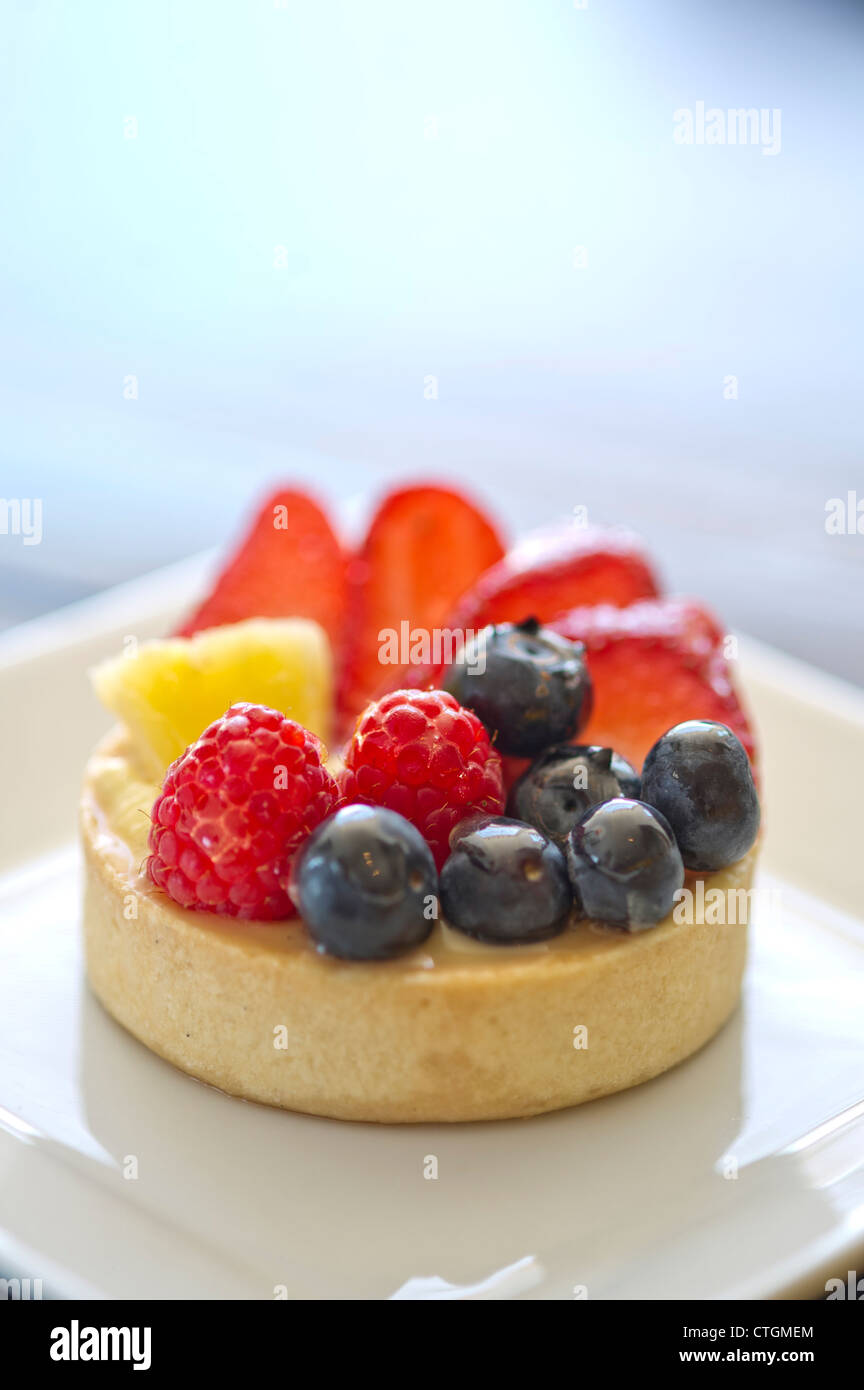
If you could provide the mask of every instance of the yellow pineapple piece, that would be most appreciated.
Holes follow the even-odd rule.
[[[203,631],[190,638],[173,638],[144,642],[126,654],[103,662],[90,672],[94,687],[102,703],[121,720],[131,735],[144,773],[161,780],[168,765],[233,703],[244,701],[269,705],[303,725],[327,742],[332,706],[332,662],[329,641],[323,629],[311,619],[283,619],[254,619]]]

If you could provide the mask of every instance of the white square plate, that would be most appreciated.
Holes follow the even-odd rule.
[[[163,631],[202,581],[200,558],[0,638],[0,720],[4,777],[0,830],[0,1274],[36,1278],[61,1295],[167,1298],[627,1298],[807,1296],[860,1263],[864,1234],[864,875],[859,783],[864,763],[864,695],[786,658],[742,640],[741,677],[759,726],[767,800],[760,886],[779,893],[759,896],[743,1008],[717,1038],[689,1062],[640,1088],[563,1113],[529,1120],[462,1126],[378,1127],[295,1116],[229,1098],[175,1071],[118,1027],[90,996],[83,978],[78,928],[78,858],[73,836],[78,784],[85,757],[106,723],[87,687],[86,668],[132,633],[143,638]],[[434,1154],[438,1178],[423,1177]]]

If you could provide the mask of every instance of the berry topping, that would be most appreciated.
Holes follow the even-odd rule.
[[[358,721],[346,753],[343,786],[346,801],[386,806],[407,818],[425,836],[439,869],[448,853],[450,831],[471,812],[497,814],[504,806],[500,760],[481,721],[445,691],[396,691],[369,705]]]
[[[178,631],[178,635],[189,636],[197,631],[255,617],[308,617],[320,623],[335,646],[341,636],[345,603],[345,556],[328,520],[316,502],[301,491],[285,490],[274,493],[262,506],[241,543],[223,569],[210,595]]]
[[[465,934],[490,943],[513,944],[544,940],[564,930],[573,903],[564,856],[556,845],[530,825],[503,817],[471,818],[453,831],[452,851],[440,874],[441,909],[447,923]]]
[[[613,797],[639,798],[641,780],[629,763],[608,747],[564,744],[549,748],[534,762],[510,791],[507,807],[509,814],[534,826],[564,849],[569,830],[590,807]]]
[[[381,960],[407,952],[424,941],[434,927],[437,874],[430,849],[417,829],[398,813],[379,807],[351,805],[339,811],[316,830],[299,854],[295,866],[294,893],[304,920],[321,951],[352,960]]]
[[[350,722],[367,703],[386,689],[402,684],[402,674],[407,661],[416,659],[407,652],[405,662],[393,663],[391,654],[382,659],[382,633],[433,633],[441,628],[458,597],[487,569],[499,560],[504,550],[494,526],[480,510],[457,492],[434,486],[415,486],[392,492],[384,500],[372,520],[364,544],[351,562],[349,573],[348,606],[340,697],[342,717]]]
[[[721,646],[723,634],[713,617],[697,604],[676,600],[658,600],[620,609],[604,606],[574,611],[554,623],[555,630],[569,638],[584,641],[594,689],[593,713],[583,732],[582,741],[613,746],[638,769],[655,740],[674,722],[692,718],[717,719],[732,728],[752,755],[753,738],[732,682],[729,665]]]
[[[567,846],[567,864],[577,899],[585,916],[635,932],[655,925],[668,915],[674,904],[675,895],[684,883],[684,865],[670,827],[662,813],[636,799],[616,798],[589,809],[570,833]]]
[[[529,619],[516,625],[503,624],[485,629],[469,642],[446,674],[443,685],[465,706],[474,710],[489,731],[497,748],[506,755],[534,756],[549,745],[573,737],[589,717],[592,703],[592,689],[581,643],[569,641]]]
[[[337,784],[323,765],[327,752],[317,738],[301,726],[266,706],[243,703],[231,706],[169,768],[152,811],[147,870],[152,882],[183,908],[211,911],[243,919],[275,920],[295,915],[289,891],[293,854],[314,828],[340,804]]]
[[[659,594],[658,583],[639,539],[619,529],[581,528],[570,522],[528,535],[466,593],[451,616],[451,625],[463,629],[478,629],[493,623],[519,622],[532,615],[544,624],[576,607],[604,603],[623,606]]]
[[[760,825],[760,806],[747,753],[731,729],[721,723],[694,719],[678,724],[658,739],[648,754],[643,768],[642,791],[643,799],[663,813],[673,830],[687,869],[712,872],[732,864],[746,854],[755,841]]]

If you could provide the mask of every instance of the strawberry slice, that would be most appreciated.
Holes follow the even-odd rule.
[[[345,727],[380,691],[399,687],[407,660],[424,660],[410,654],[411,630],[433,641],[459,597],[488,569],[502,558],[503,546],[494,525],[478,508],[456,491],[432,485],[419,485],[393,491],[384,498],[371,522],[365,541],[349,565],[347,614],[339,705]],[[397,636],[399,649],[382,647],[384,630]],[[403,634],[410,640],[406,650]]]
[[[487,624],[522,621],[531,616],[548,625],[556,618],[576,609],[600,603],[621,607],[659,594],[658,582],[640,541],[633,534],[618,528],[581,528],[572,523],[564,523],[528,534],[466,591],[446,621],[445,628],[464,634],[481,631]],[[447,664],[432,661],[429,665],[415,664],[396,684],[425,688],[439,686]]]
[[[655,597],[661,591],[641,542],[623,529],[581,528],[570,522],[529,534],[467,592],[451,616],[451,625],[463,629],[479,629],[490,623],[519,622],[533,615],[543,624],[577,607],[603,603],[622,607],[641,599]]]
[[[211,593],[177,631],[177,635],[189,636],[201,629],[224,625],[254,617],[304,617],[316,620],[326,630],[335,648],[341,637],[345,606],[346,560],[341,546],[320,506],[304,492],[286,489],[275,492],[261,507],[240,544],[222,570]]]
[[[637,603],[623,610],[606,605],[575,610],[550,624],[559,634],[585,642],[594,688],[594,709],[588,725],[580,734],[578,742],[610,745],[639,768],[654,741],[673,725],[684,720],[701,718],[720,721],[734,730],[753,761],[756,748],[748,720],[735,691],[728,662],[723,650],[724,632],[714,617],[699,604],[682,600],[666,599]]]

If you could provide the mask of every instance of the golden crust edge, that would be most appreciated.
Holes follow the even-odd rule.
[[[220,932],[135,887],[100,845],[94,809],[84,797],[81,818],[85,865],[84,937],[90,985],[109,1013],[146,1046],[182,1071],[235,1096],[313,1115],[385,1123],[455,1122],[523,1117],[568,1107],[642,1083],[686,1059],[716,1035],[737,1005],[746,956],[747,925],[665,924],[589,958],[562,952],[441,970],[406,970],[397,962],[381,965],[323,961],[314,951],[238,950],[236,933]],[[731,877],[735,888],[750,889],[756,850],[729,871],[709,878],[706,887]],[[574,1048],[574,1028],[587,1028],[587,1048]],[[274,1046],[277,1029],[284,1029],[285,1048]]]

